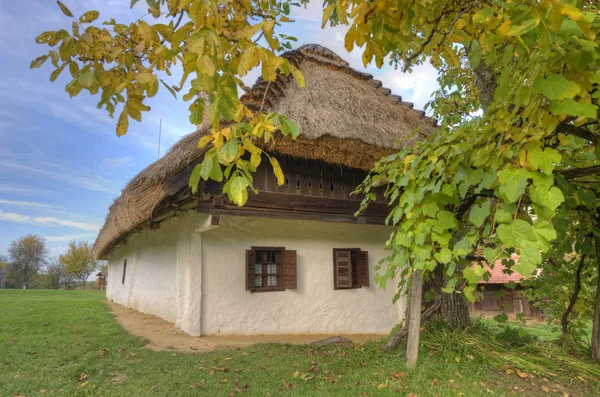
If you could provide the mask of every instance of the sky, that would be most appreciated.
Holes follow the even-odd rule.
[[[86,240],[93,243],[113,201],[128,182],[138,173],[166,152],[178,140],[196,128],[188,122],[188,103],[173,98],[163,87],[147,104],[152,108],[139,123],[131,120],[128,133],[120,138],[115,135],[116,119],[111,119],[104,110],[97,109],[98,99],[84,92],[71,99],[63,88],[71,80],[67,69],[53,84],[48,80],[53,68],[49,62],[39,69],[29,70],[31,60],[48,52],[48,47],[36,44],[34,38],[43,31],[70,28],[71,20],[62,14],[54,0],[0,0],[0,126],[0,255],[5,254],[11,241],[27,234],[36,234],[45,238],[52,257],[61,254],[71,239]],[[293,10],[294,23],[286,26],[281,31],[298,38],[297,45],[316,43],[329,48],[348,61],[352,67],[371,73],[394,93],[415,104],[415,108],[422,109],[437,86],[435,69],[428,64],[416,67],[410,75],[388,67],[378,69],[373,66],[363,68],[360,49],[349,53],[344,49],[344,27],[321,29],[322,2],[317,1],[304,8]],[[77,17],[87,10],[99,10],[101,20],[113,19],[125,23],[138,19],[146,13],[145,1],[141,1],[131,10],[129,0],[62,0]],[[254,70],[244,79],[247,86],[252,84],[260,72]],[[160,152],[158,148],[159,128],[162,119],[162,128]]]

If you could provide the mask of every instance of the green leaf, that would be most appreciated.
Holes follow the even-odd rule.
[[[241,176],[236,176],[232,181],[229,187],[229,191],[228,193],[230,198],[235,204],[239,206],[243,206],[246,202],[248,197],[247,186],[248,188],[248,182],[246,178]]]
[[[166,84],[161,78],[160,81],[168,90],[173,96],[176,100],[177,99],[177,95],[173,88]]]
[[[531,198],[533,202],[539,205],[543,206],[547,208],[551,211],[555,211],[565,200],[564,196],[561,190],[557,187],[554,186],[549,189],[542,187],[531,187]]]
[[[468,54],[469,59],[471,66],[471,67],[474,71],[479,65],[481,60],[482,50],[481,46],[477,40],[474,40]]]
[[[201,164],[200,175],[200,176],[204,181],[208,180],[214,164],[214,159],[211,157],[207,157],[205,156]]]
[[[560,164],[562,158],[558,151],[551,148],[547,148],[542,151],[542,148],[536,147],[529,152],[529,158],[532,165],[546,174],[551,174],[556,164]]]
[[[452,260],[452,251],[444,246],[439,252],[434,255],[436,260],[441,263],[447,264],[448,263]]]
[[[200,98],[198,98],[192,105],[190,108],[190,114],[189,118],[190,122],[191,123],[195,125],[201,125],[203,121],[204,110],[205,106],[204,100]]]
[[[95,77],[93,72],[88,70],[80,75],[78,78],[78,82],[84,87],[89,88],[91,87],[95,80]]]
[[[508,32],[507,31],[507,36],[520,36],[525,34],[533,29],[539,24],[540,20],[540,19],[536,17],[526,21],[522,24],[520,25],[512,26]]]
[[[58,1],[57,2],[57,3],[64,15],[68,16],[69,17],[73,17],[73,15],[71,12],[62,2]]]
[[[509,224],[500,224],[496,230],[499,238],[506,247],[520,247],[522,243],[526,241],[533,242],[537,241],[537,237],[531,225],[525,221],[520,219],[515,219]]]
[[[521,168],[514,168],[510,166],[507,166],[498,172],[499,181],[501,185],[498,188],[500,193],[511,203],[516,202],[521,195],[524,194],[528,178],[530,177],[529,171]]]
[[[57,79],[60,74],[67,64],[68,63],[63,63],[61,66],[54,71],[53,72],[50,77],[50,81],[53,82]]]
[[[508,321],[508,317],[507,314],[503,313],[501,314],[499,314],[494,317],[494,320],[500,323],[505,323]]]
[[[212,168],[209,175],[210,179],[211,179],[217,182],[222,182],[223,178],[223,172],[219,163],[216,159],[214,159]]]
[[[241,76],[245,76],[250,69],[253,65],[255,61],[254,57],[255,51],[255,46],[251,45],[246,48],[242,54],[239,61],[238,68],[238,74]]]
[[[551,248],[551,241],[557,239],[557,234],[552,224],[547,221],[543,220],[539,220],[534,223],[534,230],[538,237],[538,248],[545,252],[546,251]]]
[[[579,102],[569,98],[560,101],[556,100],[551,101],[549,105],[550,112],[555,115],[565,115],[563,114],[571,115],[577,117],[582,116],[590,118],[596,118],[598,107],[592,103],[586,102]]]
[[[190,177],[188,184],[191,189],[193,194],[197,194],[198,187],[200,180],[200,176],[202,168],[202,164],[197,164],[194,168]]]
[[[238,149],[238,141],[234,139],[231,140],[226,142],[223,146],[219,151],[220,154],[222,159],[227,163],[229,163],[233,161],[237,157]]]
[[[490,205],[488,201],[484,201],[481,205],[474,205],[470,211],[469,220],[471,223],[478,227],[480,227],[490,213]]]
[[[483,276],[486,271],[484,267],[480,265],[476,265],[471,268],[472,267],[467,267],[462,271],[463,275],[470,285],[471,284],[475,284],[479,281],[483,279]]]
[[[44,55],[37,58],[33,61],[32,61],[30,65],[30,69],[33,69],[41,67],[46,60],[47,60],[49,56],[48,55]]]
[[[512,269],[516,271],[522,275],[527,278],[533,274],[539,264],[541,264],[542,258],[541,253],[535,242],[527,241],[522,241],[520,244],[520,249],[518,252],[520,256],[517,263]]]
[[[278,117],[280,125],[280,129],[283,134],[289,136],[293,139],[297,138],[299,134],[299,126],[295,123],[290,120],[287,117],[280,115]]]
[[[438,233],[442,233],[447,229],[452,229],[457,227],[457,222],[455,217],[453,213],[449,211],[444,210],[437,213],[437,221],[434,225],[432,229]]]
[[[572,98],[579,93],[580,87],[574,82],[568,80],[563,76],[558,74],[554,74],[546,78],[539,76],[534,80],[533,89],[536,94],[540,94],[546,96],[548,99],[555,100],[567,98]]]

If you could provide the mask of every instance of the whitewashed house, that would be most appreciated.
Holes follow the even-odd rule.
[[[109,260],[107,295],[109,299],[139,311],[164,318],[191,335],[320,334],[388,333],[404,316],[403,299],[393,304],[396,286],[383,290],[373,283],[374,266],[385,257],[384,246],[392,230],[383,224],[388,211],[382,196],[362,216],[354,217],[361,199],[350,194],[378,159],[394,151],[394,144],[411,145],[435,130],[435,122],[396,96],[369,75],[350,68],[346,62],[329,50],[317,45],[307,45],[283,55],[303,71],[306,87],[300,90],[293,79],[280,75],[275,83],[268,84],[260,79],[241,100],[254,110],[262,109],[283,114],[301,125],[301,135],[295,142],[281,135],[266,149],[278,158],[286,176],[286,185],[278,187],[269,165],[260,166],[255,176],[256,195],[252,193],[246,206],[240,209],[226,200],[219,184],[212,182],[201,184],[198,194],[192,194],[187,185],[192,168],[202,160],[203,151],[197,148],[198,138],[207,132],[206,126],[182,139],[162,158],[145,169],[130,182],[113,204],[94,247],[96,257]]]

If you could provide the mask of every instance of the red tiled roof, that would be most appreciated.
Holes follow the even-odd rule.
[[[511,274],[505,273],[506,267],[502,263],[502,259],[499,259],[495,262],[493,270],[487,263],[483,262],[481,263],[484,267],[486,271],[490,272],[490,277],[488,281],[482,280],[479,281],[478,284],[502,284],[510,282],[514,282],[518,285],[524,277],[519,273],[513,270]],[[517,263],[518,261],[519,255],[515,254],[512,254],[511,259]],[[474,262],[472,266],[476,266],[479,264]]]

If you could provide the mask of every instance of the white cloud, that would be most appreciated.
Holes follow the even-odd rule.
[[[132,158],[129,156],[123,156],[125,157],[115,158],[104,158],[101,163],[100,165],[102,168],[106,168],[111,169],[119,167],[132,162]]]
[[[8,200],[0,199],[0,205],[5,205],[21,207],[42,208],[51,208],[52,206],[45,204],[33,202],[19,201]]]
[[[46,226],[62,226],[80,229],[83,230],[96,232],[100,229],[100,225],[86,223],[60,219],[53,217],[33,217],[26,215],[1,211],[0,209],[0,221],[5,221],[21,223],[34,224]]]
[[[38,189],[20,185],[6,184],[0,184],[0,193],[4,194],[19,195],[42,195],[44,196],[53,195],[54,193],[50,191],[42,189]]]
[[[55,164],[45,164],[45,166],[57,167],[58,171],[49,171],[47,168],[35,167],[30,166],[8,161],[0,161],[0,167],[8,167],[17,169],[40,176],[44,176],[59,180],[74,186],[89,190],[116,194],[118,191],[108,186],[108,181],[100,176],[84,175],[79,175],[73,174],[71,170]]]

